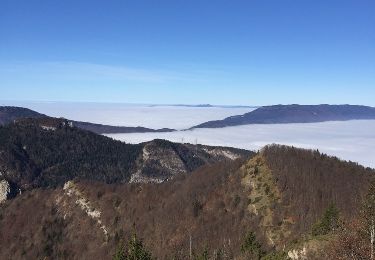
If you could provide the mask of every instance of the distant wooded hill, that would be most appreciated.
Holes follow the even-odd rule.
[[[102,134],[107,133],[107,134],[116,133],[136,133],[159,132],[169,132],[176,131],[173,129],[166,128],[158,129],[153,129],[142,127],[137,127],[115,126],[105,125],[79,121],[69,120],[73,125],[79,128],[93,132],[98,134]],[[26,108],[18,107],[4,106],[0,106],[0,125],[5,125],[23,118],[35,118],[33,119],[42,118],[48,118],[48,116]]]
[[[312,123],[330,121],[341,121],[367,119],[375,119],[375,108],[373,107],[353,105],[277,105],[273,106],[267,106],[261,107],[251,112],[236,116],[232,116],[221,120],[210,121],[198,125],[192,128],[218,128],[230,126],[234,126],[252,124],[276,124],[299,123]]]
[[[235,159],[249,156],[251,152],[239,149],[174,143],[162,140],[155,140],[150,142],[134,145],[125,143],[75,127],[68,120],[44,117],[37,119],[20,119],[14,123],[0,127],[0,176],[23,190],[38,187],[48,187],[62,185],[67,181],[76,178],[81,179],[102,181],[108,183],[141,182],[160,182],[179,174],[191,172],[199,167],[208,163]]]

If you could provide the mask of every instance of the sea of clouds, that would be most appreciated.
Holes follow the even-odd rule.
[[[327,154],[336,156],[342,159],[357,162],[365,166],[375,168],[375,120],[357,120],[353,121],[315,123],[303,124],[285,124],[263,125],[250,125],[212,129],[198,129],[168,133],[119,134],[110,134],[106,136],[129,143],[138,143],[152,140],[158,138],[178,142],[196,143],[211,145],[234,147],[253,150],[257,150],[268,144],[273,143],[291,145],[302,148],[317,149]]]

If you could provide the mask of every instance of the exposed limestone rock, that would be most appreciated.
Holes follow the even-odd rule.
[[[5,180],[1,180],[3,181],[0,181],[0,204],[8,199],[8,196],[10,192],[10,187],[9,183]]]
[[[293,260],[305,260],[309,259],[307,257],[307,249],[306,247],[302,247],[304,248],[300,250],[292,250],[288,252],[288,257]]]
[[[209,154],[213,156],[219,157],[223,157],[228,159],[231,160],[235,160],[241,157],[241,155],[237,154],[223,148],[216,148],[212,149],[204,148],[203,150]]]
[[[56,127],[48,126],[41,125],[41,127],[43,130],[50,131],[55,131],[56,129]]]
[[[90,202],[78,188],[74,182],[70,181],[67,181],[64,186],[63,189],[65,193],[68,197],[72,197],[77,200],[75,202],[88,216],[96,221],[99,227],[103,232],[106,242],[109,238],[109,236],[108,231],[106,227],[102,222],[101,217],[101,212],[93,207],[91,203]],[[61,199],[60,197],[57,201],[58,204]]]
[[[137,171],[131,178],[130,183],[160,183],[166,180],[168,178],[165,176],[161,176],[155,177],[148,175],[147,176],[143,174],[146,168],[153,164],[154,169],[158,169],[162,171],[171,173],[173,176],[176,175],[182,174],[187,172],[184,164],[179,156],[175,153],[173,149],[161,147],[157,146],[152,143],[149,143],[143,148],[142,161],[141,167]]]
[[[160,142],[155,140],[148,143],[143,147],[142,155],[140,156],[138,166],[132,175],[130,181],[132,183],[160,183],[169,180],[176,176],[190,172],[202,165],[212,163],[227,161],[232,161],[240,158],[244,156],[244,154],[234,149],[222,147],[212,147],[199,145],[185,144],[177,146],[165,141]],[[196,164],[188,164],[192,162],[193,160]]]
[[[281,194],[271,171],[268,167],[264,157],[260,154],[248,161],[241,169],[243,174],[242,185],[250,190],[248,201],[248,211],[257,216],[261,216],[261,225],[268,240],[270,246],[280,246],[279,241],[281,241],[282,237],[286,237],[290,235],[290,232],[288,226],[293,224],[287,216],[280,220],[280,224],[276,227],[273,223],[274,219],[274,212],[272,209],[275,204],[280,204],[281,200]]]

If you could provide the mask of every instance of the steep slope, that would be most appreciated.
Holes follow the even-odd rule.
[[[269,106],[261,107],[253,111],[243,115],[233,116],[223,119],[224,120],[211,121],[198,125],[192,128],[218,128],[232,126],[251,124],[275,124],[298,123],[310,123],[330,121],[341,121],[365,119],[375,120],[375,108],[373,107],[350,105],[276,105],[274,106]]]
[[[69,120],[70,124],[71,124],[81,129],[87,130],[98,134],[111,133],[136,133],[159,132],[169,132],[176,131],[173,129],[166,128],[158,129],[153,129],[142,127],[135,127],[115,126],[105,125],[79,121]],[[29,109],[20,107],[0,106],[0,125],[5,125],[24,118],[43,119],[49,118],[48,116]]]
[[[256,214],[263,217],[263,227],[270,244],[279,248],[286,246],[285,242],[289,242],[310,231],[312,226],[323,214],[330,205],[335,205],[344,219],[349,219],[353,217],[361,203],[363,197],[366,193],[370,182],[375,172],[373,169],[362,167],[355,163],[342,161],[334,157],[330,157],[313,150],[297,149],[292,147],[276,145],[266,146],[266,147],[243,167],[247,177],[243,183],[253,188],[249,196],[250,202],[249,209]]]
[[[160,182],[179,174],[190,172],[207,163],[212,163],[221,160],[232,160],[239,157],[252,155],[249,151],[227,148],[212,148],[204,146],[196,146],[181,144],[176,144],[166,141],[159,140],[137,145],[126,144],[109,138],[76,128],[67,120],[48,118],[41,119],[24,119],[0,128],[0,178],[5,179],[22,190],[38,187],[49,187],[63,184],[67,181],[75,178],[100,181],[108,183],[120,183],[134,181],[155,181]],[[210,150],[217,149],[219,153],[210,154]]]
[[[0,251],[0,259],[41,258],[45,257],[78,259],[87,258],[110,259],[120,241],[130,235],[134,230],[142,237],[147,248],[159,259],[189,259],[189,245],[191,240],[193,253],[200,254],[206,249],[209,255],[220,252],[228,259],[248,259],[240,250],[247,232],[254,231],[264,251],[271,252],[275,249],[288,251],[294,248],[294,241],[310,231],[312,226],[332,202],[336,205],[344,220],[352,218],[367,189],[369,180],[375,172],[350,162],[344,162],[317,152],[282,146],[268,146],[254,157],[248,160],[241,159],[203,166],[191,174],[182,174],[170,181],[159,184],[151,183],[109,184],[88,181],[68,182],[63,188],[28,191],[0,206],[0,247],[5,249]],[[34,214],[26,214],[32,207]],[[289,251],[297,255],[297,251]]]

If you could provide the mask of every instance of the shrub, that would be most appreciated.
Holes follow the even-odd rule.
[[[113,260],[151,260],[152,258],[151,253],[150,253],[144,248],[143,241],[137,238],[137,235],[134,233],[129,240],[126,248],[123,243],[120,244],[114,256],[113,255]]]
[[[243,244],[241,247],[241,252],[252,259],[261,259],[265,254],[261,247],[261,245],[256,239],[254,232],[249,232],[246,236]]]

